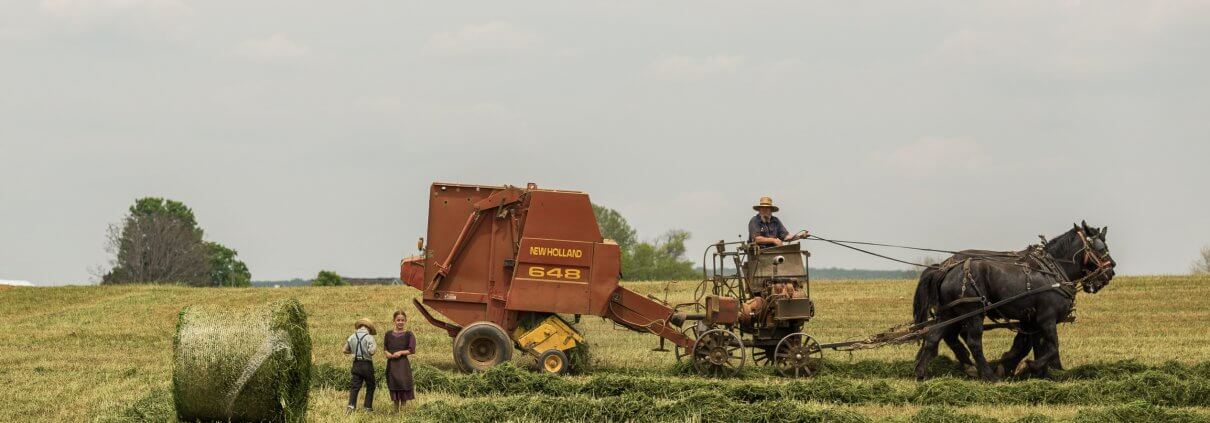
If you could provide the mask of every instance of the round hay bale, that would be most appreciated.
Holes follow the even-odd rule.
[[[178,419],[184,421],[302,421],[306,412],[312,367],[311,354],[312,342],[308,330],[306,314],[298,300],[290,299],[267,304],[242,308],[223,306],[190,306],[180,311],[174,342],[173,395]]]

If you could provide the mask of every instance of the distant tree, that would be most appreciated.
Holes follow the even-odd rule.
[[[136,201],[121,224],[111,225],[108,232],[107,251],[113,255],[110,261],[111,270],[102,277],[101,284],[152,283],[184,283],[192,285],[204,285],[208,282],[209,270],[205,246],[202,240],[202,231],[197,227],[191,210],[178,202],[156,198],[143,198]]]
[[[629,254],[623,254],[623,277],[628,280],[679,280],[690,279],[700,276],[699,272],[694,269],[692,261],[687,260],[683,257],[686,250],[685,243],[690,237],[690,233],[683,230],[670,230],[653,242],[640,242],[634,245]]]
[[[670,230],[651,242],[639,242],[635,231],[621,214],[614,210],[593,203],[592,208],[603,237],[614,240],[620,246],[623,278],[627,280],[673,280],[690,279],[701,275],[693,267],[693,263],[683,258],[686,251],[685,243],[690,237],[690,233],[683,230]]]
[[[319,272],[316,277],[312,282],[312,286],[342,286],[347,285],[343,278],[336,273],[337,272],[323,270]]]
[[[1191,269],[1192,273],[1196,275],[1203,275],[1210,274],[1210,245],[1201,249],[1201,256],[1199,260],[1195,261]]]
[[[623,251],[627,251],[635,244],[636,238],[636,232],[628,223],[626,219],[616,211],[592,203],[592,207],[596,220],[604,238],[611,239],[615,241]]]
[[[193,211],[182,202],[156,197],[138,198],[129,209],[129,213],[120,224],[109,225],[106,249],[111,255],[110,270],[102,275],[101,284],[150,283],[182,283],[195,286],[248,286],[251,276],[246,264],[236,259],[237,252],[218,243],[203,241],[204,231],[199,227]]]
[[[246,287],[251,285],[251,275],[245,263],[237,259],[238,252],[215,242],[205,242],[210,273],[210,280],[214,286]]]

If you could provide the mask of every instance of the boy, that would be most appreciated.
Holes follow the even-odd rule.
[[[374,338],[376,331],[371,319],[361,318],[355,322],[355,332],[347,338],[343,353],[353,355],[349,402],[347,407],[346,414],[354,412],[359,390],[364,382],[366,386],[366,394],[364,404],[364,410],[372,413],[373,396],[376,385],[374,367],[372,363],[372,357],[376,350]]]

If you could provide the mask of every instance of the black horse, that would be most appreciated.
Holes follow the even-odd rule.
[[[927,331],[917,356],[916,373],[919,380],[927,377],[927,365],[937,355],[939,343],[943,340],[953,349],[956,357],[964,365],[974,365],[982,379],[993,380],[996,376],[984,355],[982,344],[985,317],[1012,321],[1021,330],[1011,350],[1002,357],[1001,366],[1011,372],[1032,348],[1036,359],[1030,366],[1030,372],[1047,377],[1048,369],[1059,364],[1059,342],[1056,328],[1058,323],[1070,316],[1077,290],[1095,294],[1113,279],[1116,264],[1110,256],[1105,240],[1107,228],[1090,227],[1084,221],[1067,232],[1041,245],[1017,252],[999,252],[976,250],[961,251],[942,263],[923,272],[919,281],[914,301],[914,319],[916,324],[926,323],[932,315],[940,322],[974,312],[999,301],[1008,301],[998,307],[972,316],[948,326]]]

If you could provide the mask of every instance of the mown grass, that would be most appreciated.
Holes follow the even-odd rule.
[[[943,379],[918,385],[910,379],[914,344],[846,354],[828,353],[827,378],[794,383],[773,377],[766,369],[752,369],[740,380],[717,381],[679,374],[671,354],[649,351],[659,343],[656,337],[616,329],[608,321],[586,316],[579,326],[592,346],[593,371],[563,380],[576,385],[576,392],[529,390],[466,396],[437,389],[422,391],[409,412],[432,418],[450,417],[450,409],[472,408],[491,416],[488,403],[504,401],[612,404],[624,395],[580,394],[579,389],[604,389],[604,381],[634,379],[647,383],[719,384],[738,387],[709,393],[727,405],[745,407],[771,401],[792,401],[797,414],[823,416],[825,410],[880,419],[928,418],[950,412],[1013,420],[1033,414],[1064,419],[1184,415],[1205,416],[1205,362],[1210,362],[1210,277],[1121,277],[1098,295],[1079,294],[1078,323],[1061,327],[1063,361],[1070,369],[1051,381],[1007,382],[991,385],[964,379],[952,362],[938,361],[933,368]],[[417,292],[409,287],[372,287],[260,289],[196,289],[181,287],[99,287],[11,288],[0,291],[0,421],[84,421],[103,417],[137,421],[139,413],[157,416],[155,394],[170,386],[172,332],[176,314],[185,304],[239,305],[296,296],[308,311],[317,372],[347,373],[347,359],[338,351],[357,317],[368,316],[384,323],[396,307],[409,310],[419,346],[414,362],[420,370],[449,377],[453,385],[469,377],[452,373],[449,337],[423,322],[408,304]],[[913,281],[844,281],[813,283],[812,292],[819,316],[807,325],[808,332],[825,342],[868,335],[909,319]],[[342,419],[344,388],[337,382],[312,390],[311,420]],[[676,302],[690,300],[695,282],[629,284],[634,289]],[[702,413],[673,416],[679,397],[631,392],[630,396],[647,394],[667,421],[700,418]],[[782,393],[801,383],[818,390],[831,383],[832,397],[782,398],[760,392]],[[1007,348],[1010,332],[988,334],[986,350],[995,355]],[[510,419],[543,420],[542,409],[526,407]],[[388,416],[376,414],[353,420],[386,421]],[[379,393],[379,410],[386,410],[386,391]],[[940,400],[912,399],[918,392]],[[977,398],[959,392],[973,389],[982,394]],[[1005,399],[1025,394],[1031,401]],[[1109,395],[1109,400],[1088,392]]]

